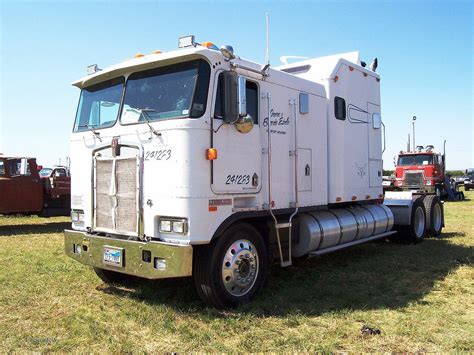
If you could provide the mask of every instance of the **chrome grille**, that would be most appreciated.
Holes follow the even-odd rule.
[[[419,187],[423,186],[423,173],[421,172],[407,172],[406,171],[405,176],[404,186],[411,187]]]
[[[118,231],[131,232],[135,232],[137,228],[137,163],[136,158],[127,158],[129,159],[117,160],[116,163],[117,189],[117,219],[116,228]]]
[[[97,230],[113,232],[120,234],[132,235],[137,235],[137,188],[138,184],[137,177],[137,157],[129,158],[97,158],[95,166],[95,226]]]
[[[110,196],[112,179],[113,164],[113,160],[97,160],[96,165],[96,204],[95,208],[96,220],[96,227],[109,230],[113,230],[113,204],[114,202],[112,196]]]

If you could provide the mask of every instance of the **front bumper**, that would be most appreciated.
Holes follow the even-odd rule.
[[[65,230],[65,253],[72,258],[86,265],[119,272],[149,279],[156,279],[188,276],[192,275],[192,246],[188,245],[183,246],[160,242],[146,242],[117,239],[92,235],[82,232],[69,230]],[[120,249],[123,253],[121,266],[111,265],[103,261],[104,253],[104,248],[113,248]],[[82,251],[80,254],[75,252],[75,246],[80,245]]]
[[[423,194],[426,193],[431,194],[435,193],[436,189],[437,188],[433,185],[426,185],[424,186],[399,186],[398,188],[405,191],[412,191],[415,193]]]

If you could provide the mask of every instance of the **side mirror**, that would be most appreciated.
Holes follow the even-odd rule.
[[[225,102],[224,107],[223,118],[225,123],[233,124],[240,119],[247,116],[246,91],[246,78],[239,76],[234,72],[224,72],[224,98]]]
[[[223,119],[225,123],[232,124],[237,121],[239,117],[238,106],[238,77],[236,73],[228,71],[223,73],[224,87],[224,105]]]
[[[21,159],[20,168],[20,175],[27,175],[27,170],[28,166],[27,165],[27,160],[24,158]]]
[[[235,124],[235,128],[241,133],[246,133],[250,132],[253,128],[254,124],[253,119],[250,115],[246,115],[245,117],[241,117]]]
[[[238,111],[239,117],[243,117],[247,116],[246,92],[246,78],[239,75],[238,80]]]

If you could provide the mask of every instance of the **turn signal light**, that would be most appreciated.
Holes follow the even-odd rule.
[[[216,148],[210,148],[206,150],[206,156],[207,160],[213,160],[217,159],[218,153]]]

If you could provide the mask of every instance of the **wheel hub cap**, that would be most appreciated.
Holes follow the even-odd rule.
[[[259,267],[259,263],[257,251],[254,245],[250,241],[242,239],[236,241],[229,247],[224,256],[222,267],[222,280],[227,291],[234,296],[243,296],[251,289],[255,282],[258,274]]]

